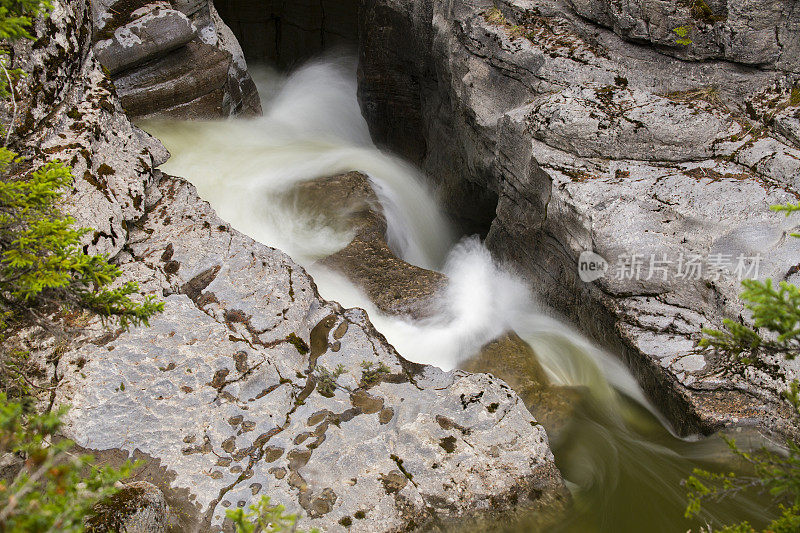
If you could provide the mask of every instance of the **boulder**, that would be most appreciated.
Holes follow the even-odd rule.
[[[124,73],[114,81],[122,104],[128,114],[142,119],[162,117],[195,119],[222,116],[224,112],[223,102],[231,59],[230,55],[217,48],[201,42],[191,42],[163,58],[159,62],[145,65],[141,68]]]
[[[118,492],[96,505],[84,525],[87,531],[94,533],[166,533],[169,529],[169,508],[163,493],[157,486],[145,481],[136,481],[122,486]]]
[[[415,266],[397,257],[386,242],[386,222],[380,202],[367,176],[356,171],[345,174],[303,182],[294,188],[287,201],[292,201],[299,209],[323,216],[328,223],[337,230],[353,232],[353,239],[344,249],[321,260],[321,264],[344,274],[367,294],[372,302],[384,313],[406,315],[419,319],[436,313],[435,294],[444,287],[446,280],[442,274]]]

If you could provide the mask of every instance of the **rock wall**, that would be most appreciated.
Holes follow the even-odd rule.
[[[257,243],[230,228],[185,180],[163,175],[155,168],[169,156],[159,142],[129,123],[107,73],[93,54],[91,12],[85,0],[56,1],[52,18],[37,25],[38,41],[16,51],[15,60],[32,73],[18,88],[23,105],[14,143],[35,162],[58,157],[72,163],[76,179],[65,208],[74,214],[79,225],[98,228],[86,250],[108,252],[126,273],[120,281],[138,280],[143,293],[155,293],[165,301],[165,312],[151,321],[151,327],[109,331],[91,319],[82,334],[54,353],[46,341],[33,335],[20,340],[48,365],[49,377],[58,382],[55,404],[70,403],[66,435],[112,464],[128,456],[147,459],[135,479],[156,484],[172,507],[173,528],[182,531],[220,531],[226,509],[254,504],[264,495],[302,515],[301,528],[320,527],[327,531],[402,531],[439,519],[494,512],[521,505],[559,507],[568,498],[544,431],[506,383],[487,375],[443,371],[405,361],[372,326],[365,312],[322,300],[311,277],[282,252]]]
[[[661,51],[682,59],[695,60],[722,59],[744,65],[765,67],[800,73],[800,45],[797,34],[800,23],[800,11],[792,0],[694,0],[643,0],[620,2],[608,0],[570,0],[570,4],[578,15],[611,29],[619,35],[632,41],[647,41]],[[691,41],[688,45],[675,45],[682,27],[680,40]]]
[[[624,357],[647,392],[683,434],[712,431],[728,425],[754,425],[779,432],[797,430],[777,392],[800,371],[797,365],[780,361],[774,374],[750,371],[743,376],[730,374],[724,362],[694,349],[701,327],[719,327],[723,317],[747,320],[738,297],[739,281],[733,266],[715,271],[707,267],[711,257],[761,257],[760,276],[796,281],[798,243],[786,235],[799,222],[770,213],[771,204],[798,200],[799,150],[794,133],[799,103],[792,54],[768,54],[752,60],[729,47],[712,55],[709,43],[691,34],[692,43],[663,42],[634,35],[607,18],[614,31],[578,15],[571,3],[522,0],[505,1],[368,0],[361,9],[360,92],[362,107],[376,140],[419,162],[437,186],[446,206],[468,231],[487,233],[487,244],[497,256],[512,263],[527,278],[538,297],[574,319],[581,328]],[[788,17],[772,18],[773,9],[788,13],[790,3],[776,2],[754,5],[750,16],[730,16],[726,24],[744,24],[743,19],[771,25],[784,50],[791,50],[800,40]],[[579,278],[578,262],[584,251],[602,255],[611,266],[605,277],[588,284]],[[678,260],[699,256],[706,262],[700,277],[677,277]],[[664,9],[673,2],[622,3],[636,23],[642,11]],[[662,259],[665,253],[672,262],[668,271],[650,270],[650,258]],[[638,257],[639,271],[625,274],[624,265]]]
[[[266,63],[284,68],[288,68],[325,50],[338,47],[355,50],[358,42],[358,18],[359,0],[216,0],[215,4],[223,20],[230,26],[249,60]]]
[[[95,54],[112,77],[123,105],[132,118],[214,118],[236,114],[251,115],[260,113],[260,103],[256,87],[249,74],[243,53],[231,31],[220,18],[210,0],[175,0],[171,2],[142,0],[92,0]]]

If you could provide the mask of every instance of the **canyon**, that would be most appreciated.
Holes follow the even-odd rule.
[[[201,531],[230,529],[224,511],[256,502],[263,494],[301,514],[300,526],[335,531],[405,531],[422,527],[457,528],[468,519],[502,520],[510,512],[536,517],[539,528],[563,519],[573,497],[551,446],[595,388],[562,379],[529,328],[502,305],[470,325],[471,343],[423,344],[437,317],[458,312],[434,307],[462,278],[447,254],[457,236],[478,235],[460,250],[481,264],[497,298],[533,300],[544,307],[524,311],[558,334],[570,322],[587,338],[585,352],[612,354],[601,390],[631,398],[669,433],[698,439],[722,430],[758,433],[770,439],[798,438],[797,418],[780,394],[800,373],[800,363],[776,357],[769,368],[731,373],[726,361],[696,348],[702,331],[730,318],[748,323],[734,261],[757,257],[759,277],[798,283],[797,219],[770,212],[771,205],[797,201],[800,164],[799,13],[791,0],[699,2],[687,9],[678,1],[608,2],[604,0],[363,0],[359,2],[217,0],[56,0],[51,18],[37,23],[37,41],[15,47],[16,62],[31,74],[19,84],[20,110],[0,116],[14,127],[14,148],[36,164],[56,157],[69,163],[76,179],[64,207],[81,226],[93,228],[84,249],[109,255],[146,294],[158,294],[167,307],[147,328],[109,331],[98,319],[87,320],[83,334],[58,347],[39,330],[24,331],[18,340],[39,358],[58,388],[51,402],[70,405],[66,435],[111,465],[134,457],[146,463],[133,480],[156,486],[171,514],[153,530]],[[257,73],[256,62],[290,70],[332,50],[357,53],[357,100],[320,100],[328,110],[281,115],[281,97],[304,92],[302,67],[296,78]],[[335,145],[319,122],[349,156],[335,153],[279,191],[288,216],[256,182],[263,154],[305,142]],[[276,249],[242,218],[272,208],[279,227],[302,207],[326,223],[297,231],[317,234],[314,253]],[[327,270],[338,271],[366,296],[365,304],[349,309],[330,296]],[[378,149],[390,150],[423,172],[408,199],[383,172],[417,176],[403,164],[378,158]],[[729,265],[689,277],[672,275],[677,259],[726,257]],[[607,275],[585,282],[578,268],[587,252],[606,261]],[[334,89],[347,82],[321,68],[318,80]],[[216,144],[231,154],[221,170],[212,153]],[[426,255],[412,246],[427,237],[438,252]],[[428,210],[403,216],[391,209],[416,204]],[[276,80],[278,96],[266,99],[264,78]],[[401,329],[399,319],[421,324],[420,329]],[[167,169],[196,169],[200,179]],[[275,173],[295,168],[281,158]],[[655,272],[652,257],[669,265]]]

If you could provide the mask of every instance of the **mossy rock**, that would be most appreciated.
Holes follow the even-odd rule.
[[[93,515],[85,520],[85,530],[90,533],[164,533],[168,532],[169,509],[163,492],[153,484],[143,481],[129,483],[113,495],[95,506]]]

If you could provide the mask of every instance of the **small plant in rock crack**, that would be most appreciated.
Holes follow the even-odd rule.
[[[286,508],[282,505],[271,506],[269,497],[263,496],[258,503],[250,506],[247,513],[241,508],[226,511],[226,516],[233,524],[236,533],[278,533],[283,532],[304,533],[296,527],[298,518],[297,514],[285,514]],[[312,528],[309,533],[319,533],[318,529]]]
[[[318,367],[315,377],[317,382],[317,390],[322,396],[329,397],[333,397],[336,389],[341,387],[336,381],[340,376],[347,372],[343,366],[340,363],[333,372],[322,366]]]
[[[361,366],[363,370],[362,372],[361,383],[365,386],[371,386],[380,382],[383,376],[388,374],[392,371],[385,363],[381,362],[376,366],[374,362],[362,361]]]

